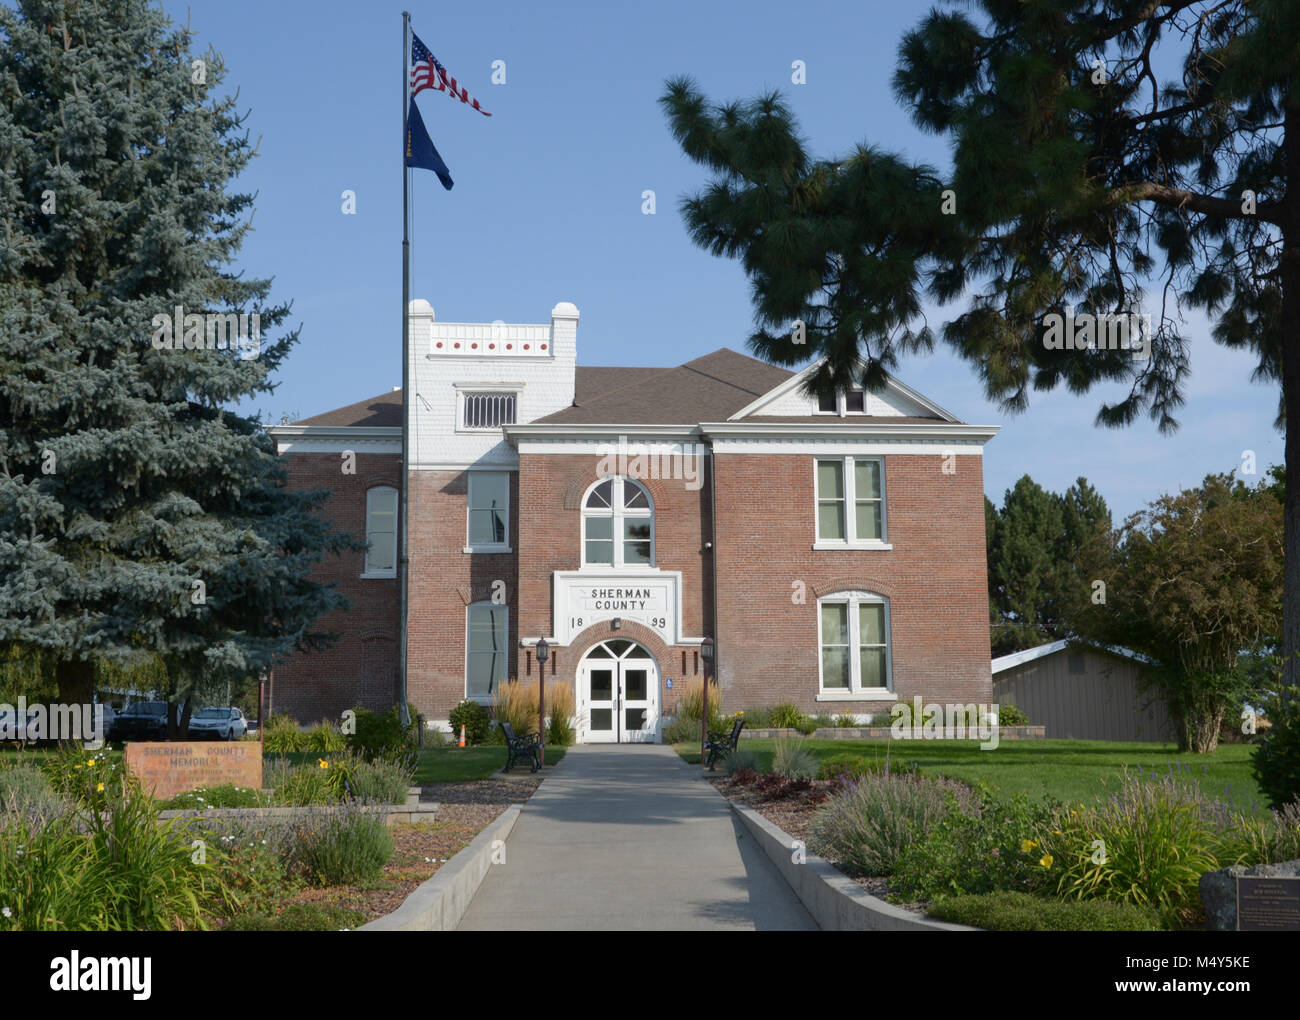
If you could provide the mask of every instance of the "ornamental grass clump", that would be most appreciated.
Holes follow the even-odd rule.
[[[379,759],[369,762],[363,760],[356,763],[347,776],[345,782],[345,793],[348,798],[373,803],[392,805],[404,804],[414,776],[414,765],[408,762],[404,763]]]
[[[1021,852],[1039,864],[1060,896],[1073,899],[1096,898],[1125,902],[1185,915],[1199,908],[1198,882],[1203,873],[1222,867],[1221,855],[1231,864],[1241,851],[1228,832],[1231,820],[1224,805],[1205,796],[1198,788],[1168,775],[1144,780],[1126,770],[1117,791],[1091,808],[1079,804],[1055,808],[1048,823],[1039,827],[1033,839],[1025,840]]]
[[[841,864],[853,873],[866,876],[887,876],[892,874],[897,861],[910,844],[926,834],[951,812],[978,813],[978,801],[967,786],[950,780],[886,774],[849,785],[829,800],[815,815],[812,823],[809,845],[819,855]]]
[[[364,882],[377,876],[393,852],[393,842],[384,814],[364,812],[360,801],[349,801],[327,811],[306,812],[294,821],[296,842],[295,862],[309,883],[320,887]]]
[[[310,734],[300,729],[296,721],[290,716],[281,714],[267,717],[263,730],[263,744],[265,752],[275,754],[309,750]]]
[[[818,761],[801,739],[790,740],[778,739],[775,744],[774,749],[772,772],[788,780],[810,780],[816,777],[818,772]]]
[[[509,723],[517,736],[523,737],[530,733],[539,732],[537,688],[535,684],[522,685],[515,681],[510,681],[499,686],[493,696],[492,705],[492,715],[497,724]]]
[[[574,724],[575,706],[573,689],[566,684],[548,685],[546,692],[546,708],[549,715],[545,743],[556,746],[570,746],[576,743],[576,729]]]

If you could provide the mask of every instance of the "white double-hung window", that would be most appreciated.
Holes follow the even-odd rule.
[[[815,459],[815,477],[816,549],[857,548],[888,548],[884,466],[884,458],[877,456],[839,456]]]
[[[892,676],[889,634],[889,601],[882,596],[864,591],[845,591],[826,596],[818,601],[820,684],[819,695],[827,699],[849,699],[892,696]]]
[[[509,472],[484,471],[473,470],[468,473],[468,531],[466,552],[509,552],[510,514],[509,500],[510,478]]]
[[[367,547],[362,578],[383,578],[396,577],[397,550],[398,489],[388,486],[377,486],[368,490],[366,496],[366,533]]]

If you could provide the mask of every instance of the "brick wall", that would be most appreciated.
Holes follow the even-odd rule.
[[[400,652],[398,580],[394,579],[362,579],[365,553],[358,551],[335,556],[328,553],[311,576],[318,581],[335,583],[351,604],[351,609],[331,612],[318,620],[315,629],[339,633],[341,639],[327,650],[296,654],[272,673],[269,696],[273,713],[288,714],[305,723],[338,718],[343,711],[358,705],[377,710],[387,710],[397,701]],[[343,474],[340,454],[299,453],[287,455],[291,489],[329,489],[333,494],[321,511],[337,530],[348,532],[365,541],[366,490],[379,484],[400,488],[400,455],[357,453],[355,474]]]
[[[510,473],[509,553],[464,553],[467,541],[468,471],[413,471],[408,495],[410,516],[410,612],[408,640],[408,685],[410,699],[428,719],[446,721],[452,708],[466,696],[465,651],[468,604],[491,599],[493,581],[504,581],[508,618],[506,679],[515,677],[519,649],[517,573],[520,522],[517,473]]]
[[[927,701],[991,702],[991,684],[981,457],[956,457],[956,474],[941,473],[942,457],[901,455],[885,457],[888,540],[894,549],[814,551],[815,523],[812,455],[717,455],[718,665],[725,706],[731,710],[791,701],[810,714],[868,713],[888,710],[892,701],[818,701],[818,598],[845,589],[863,589],[889,597],[894,693],[902,701],[921,693]],[[803,582],[805,603],[793,602],[794,582]]]
[[[602,458],[597,455],[524,455],[520,457],[519,500],[520,509],[519,636],[532,638],[551,634],[554,609],[552,573],[577,569],[581,566],[581,499],[587,488],[598,480],[597,467]],[[655,508],[655,568],[683,572],[682,625],[684,636],[699,637],[711,630],[710,559],[703,546],[709,539],[707,478],[702,489],[688,489],[682,479],[639,479],[650,492]],[[699,669],[698,646],[670,646],[648,628],[625,621],[622,630],[615,632],[607,620],[581,631],[569,646],[557,649],[556,679],[572,683],[581,654],[599,641],[618,636],[639,641],[648,648],[660,667],[661,711],[669,714],[682,687],[676,683],[672,691],[662,690],[663,677],[690,678]]]

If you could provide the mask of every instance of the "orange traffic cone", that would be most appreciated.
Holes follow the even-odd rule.
[[[460,732],[459,742],[458,746],[461,748],[466,748],[466,731],[465,724],[462,724]]]

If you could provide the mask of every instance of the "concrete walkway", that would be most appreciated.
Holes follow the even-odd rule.
[[[535,930],[812,930],[817,926],[779,874],[734,818],[724,798],[700,777],[700,768],[686,765],[670,746],[645,744],[616,746],[574,746],[525,806],[507,842],[505,863],[491,866],[460,925],[462,930],[530,929]]]

